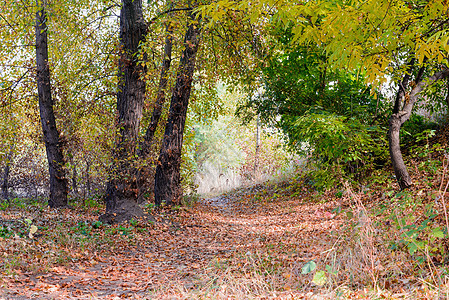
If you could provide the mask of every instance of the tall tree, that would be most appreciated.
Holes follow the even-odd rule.
[[[105,199],[106,205],[106,213],[99,218],[107,223],[118,222],[135,217],[143,216],[143,210],[137,205],[137,195],[139,191],[136,179],[136,169],[134,165],[143,106],[145,97],[146,84],[143,79],[146,69],[145,65],[140,63],[139,54],[139,46],[144,43],[148,30],[148,26],[143,16],[141,0],[122,0],[122,4],[120,16],[120,40],[119,79],[117,96],[118,126],[117,140],[115,148],[115,162],[107,188]]]
[[[180,172],[181,160],[181,153],[183,141],[183,136],[191,90],[195,65],[200,39],[200,21],[195,12],[189,10],[188,15],[189,25],[184,40],[185,48],[182,53],[177,72],[177,76],[171,99],[169,115],[165,130],[163,141],[156,169],[154,195],[155,193],[155,202],[158,206],[164,201],[168,204],[179,203],[182,196]]]
[[[172,31],[170,21],[166,25],[166,32],[165,43],[162,60],[162,66],[159,83],[158,90],[154,107],[150,122],[146,130],[145,136],[143,141],[140,147],[140,157],[146,158],[151,150],[151,145],[153,141],[154,135],[157,129],[159,121],[161,117],[164,103],[166,98],[165,95],[168,83],[170,66],[171,66],[172,56],[173,37],[172,36],[173,32]]]
[[[140,122],[142,118],[142,110],[145,98],[145,91],[146,85],[143,79],[146,69],[139,61],[139,47],[145,40],[148,30],[148,25],[143,17],[142,0],[122,0],[122,7],[120,13],[120,40],[119,79],[117,98],[118,122],[118,134],[115,149],[115,165],[107,186],[106,197],[106,213],[99,218],[107,223],[118,222],[135,217],[143,216],[143,211],[137,204],[137,194],[139,190],[136,185],[136,172],[133,164],[136,154]]]
[[[36,14],[36,23],[35,28],[36,42],[37,86],[38,90],[39,106],[42,128],[44,137],[50,176],[50,197],[48,203],[51,208],[67,206],[68,182],[65,175],[64,162],[61,139],[56,126],[56,121],[53,106],[51,87],[48,49],[46,0],[37,0],[37,5],[40,9]]]
[[[165,26],[166,31],[165,36],[165,43],[162,58],[162,65],[158,88],[152,114],[143,139],[139,146],[138,154],[141,161],[143,162],[141,166],[138,166],[138,174],[139,196],[138,202],[144,202],[144,195],[152,189],[152,185],[154,178],[154,164],[149,161],[150,155],[156,148],[155,146],[154,137],[163,112],[163,108],[167,97],[165,96],[170,76],[169,72],[172,60],[173,34],[171,21],[169,19]]]

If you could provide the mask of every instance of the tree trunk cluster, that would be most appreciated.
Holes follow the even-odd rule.
[[[106,213],[100,217],[101,222],[114,223],[145,216],[142,210],[138,205],[139,199],[148,187],[145,183],[149,174],[148,166],[140,167],[138,162],[147,160],[151,150],[155,133],[162,113],[168,81],[168,74],[171,63],[172,41],[172,35],[170,24],[166,25],[166,36],[162,68],[160,76],[159,87],[151,120],[142,142],[138,144],[140,124],[145,96],[145,83],[143,79],[146,69],[139,60],[139,46],[145,42],[148,26],[143,17],[141,0],[122,0],[122,7],[120,17],[120,37],[121,53],[119,65],[119,91],[117,97],[118,123],[118,140],[116,144],[115,154],[116,164],[111,172],[111,177],[107,185],[106,198]],[[182,53],[177,73],[176,81],[171,99],[169,114],[156,171],[154,189],[156,205],[160,205],[164,201],[169,204],[177,203],[181,199],[180,174],[181,152],[185,122],[195,67],[196,55],[198,50],[200,30],[194,14],[190,10],[189,15],[189,25],[184,39],[185,49]]]

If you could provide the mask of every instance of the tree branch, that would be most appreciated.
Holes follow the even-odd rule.
[[[449,76],[449,68],[445,68],[445,69],[435,73],[434,75],[425,80],[423,80],[418,77],[422,77],[422,73],[421,68],[417,76],[417,79],[420,79],[410,93],[409,97],[409,101],[404,105],[403,112],[406,112],[405,113],[401,118],[401,119],[405,119],[404,121],[408,119],[411,114],[414,103],[417,101],[420,92],[421,93],[422,92],[424,88],[436,81],[443,79]]]
[[[152,24],[158,19],[162,16],[166,14],[173,13],[171,12],[184,11],[189,11],[193,10],[193,8],[187,7],[185,8],[177,8],[169,9],[163,12],[162,12],[156,16],[152,18],[149,22],[149,24]]]

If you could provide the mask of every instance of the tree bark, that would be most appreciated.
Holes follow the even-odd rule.
[[[400,129],[402,125],[406,120],[403,121],[401,118],[405,115],[397,113],[391,115],[389,123],[389,130],[388,134],[389,144],[389,148],[390,156],[395,174],[396,178],[401,190],[409,187],[413,184],[410,176],[405,165],[402,155],[400,147]]]
[[[145,42],[148,26],[143,17],[142,0],[122,0],[122,6],[120,16],[120,43],[121,49],[119,64],[119,80],[117,98],[118,122],[118,133],[115,154],[116,164],[113,169],[107,187],[105,199],[106,205],[106,212],[100,217],[101,221],[108,223],[117,223],[144,215],[143,211],[137,204],[138,193],[136,169],[133,165],[135,158],[138,135],[145,95],[146,85],[143,76],[147,70],[139,61],[139,45]]]
[[[410,80],[412,68],[413,68],[415,61],[414,57],[407,65],[406,69],[406,73],[403,78],[398,84],[398,92],[397,92],[394,104],[393,110],[393,114],[397,114],[399,112],[402,101],[406,94],[406,88]]]
[[[140,153],[139,153],[142,158],[146,159],[150,153],[153,140],[162,112],[163,107],[166,98],[165,95],[168,82],[168,73],[171,65],[172,45],[172,30],[169,23],[166,26],[166,34],[164,50],[163,58],[163,62],[161,71],[157,95],[151,119],[146,131],[143,142],[140,147]]]
[[[77,169],[75,164],[72,164],[72,172],[73,170],[72,179],[72,190],[76,197],[77,195],[78,197],[78,193],[77,178]]]
[[[395,174],[397,180],[401,190],[408,188],[413,184],[404,162],[400,148],[400,127],[410,118],[413,107],[423,89],[428,85],[438,80],[448,77],[449,73],[449,69],[442,70],[425,80],[421,79],[425,68],[421,68],[416,78],[416,84],[408,96],[405,92],[401,87],[397,93],[403,93],[404,97],[406,98],[402,109],[397,112],[393,112],[389,122],[389,132],[388,132],[390,156]],[[403,87],[409,82],[404,76]],[[401,97],[397,97],[395,102],[399,102]],[[400,104],[395,103],[395,108],[400,106]]]
[[[196,14],[189,11],[189,25],[184,40],[185,48],[182,53],[178,68],[176,82],[171,99],[169,115],[165,130],[163,141],[156,169],[155,182],[154,189],[156,205],[160,205],[164,201],[170,205],[179,202],[182,196],[180,173],[181,157],[181,153],[183,141],[183,135],[191,90],[197,51],[198,51],[200,34],[199,21],[195,20]]]
[[[37,0],[37,6],[41,8],[36,14],[36,24],[35,28],[36,40],[37,86],[38,90],[39,106],[41,121],[46,149],[47,158],[49,166],[50,184],[50,198],[48,203],[51,208],[62,207],[67,206],[68,183],[65,172],[64,165],[64,160],[61,140],[56,126],[56,122],[53,107],[53,103],[51,94],[50,73],[48,59],[48,50],[46,6],[45,0]]]
[[[1,185],[2,195],[3,199],[9,201],[9,181],[10,169],[12,157],[12,150],[11,150],[8,155],[6,159],[6,163],[4,169],[3,174],[2,187]]]
[[[172,31],[170,23],[166,25],[166,34],[164,50],[162,58],[162,66],[157,94],[150,122],[148,126],[143,140],[139,146],[139,158],[144,162],[139,168],[138,174],[139,192],[138,202],[141,203],[145,200],[144,195],[150,188],[150,181],[152,184],[154,177],[154,170],[153,161],[148,161],[151,152],[155,150],[153,139],[159,123],[163,107],[166,100],[165,95],[168,83],[170,66],[171,66],[172,44]]]

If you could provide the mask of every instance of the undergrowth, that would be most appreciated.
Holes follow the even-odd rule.
[[[448,169],[449,160],[445,158],[442,162],[432,157],[429,152],[412,162],[415,185],[410,189],[398,192],[395,181],[384,172],[373,173],[370,185],[354,187],[347,183],[344,184],[344,192],[336,190],[335,195],[342,195],[341,204],[334,211],[344,216],[345,222],[335,236],[335,243],[326,253],[325,258],[314,265],[312,283],[335,295],[350,295],[365,290],[367,298],[392,297],[396,294],[411,298],[437,299],[449,296],[449,269],[448,236],[449,226],[447,204],[449,182]]]
[[[311,188],[310,178],[299,176],[283,182],[261,184],[226,194],[239,200],[245,209],[235,211],[250,218],[263,210],[277,213],[285,219],[299,210],[313,208],[309,216],[332,225],[332,230],[318,233],[317,237],[330,239],[328,244],[319,244],[307,230],[299,220],[291,220],[292,224],[277,239],[262,233],[257,236],[258,246],[251,248],[240,247],[225,258],[217,256],[191,276],[191,285],[180,281],[146,290],[153,298],[162,298],[171,295],[186,299],[245,299],[292,295],[308,298],[318,295],[327,298],[347,299],[361,297],[372,299],[384,298],[435,299],[447,297],[449,293],[449,255],[448,240],[449,222],[446,202],[449,195],[449,160],[427,154],[415,157],[410,166],[415,184],[412,188],[399,192],[390,171],[374,170],[364,184],[345,183],[332,189],[318,190]],[[39,202],[14,200],[2,206],[0,224],[0,272],[7,277],[25,273],[36,274],[48,272],[55,266],[72,264],[126,249],[139,243],[144,243],[154,224],[134,221],[112,227],[96,220],[102,208],[93,198],[87,206],[61,210],[50,210]],[[172,215],[183,215],[186,220],[204,212],[196,211],[204,200],[196,198],[185,199],[183,207],[159,209],[152,207],[147,209],[166,218]],[[304,234],[311,235],[310,249],[320,247],[319,255],[310,258],[306,253],[298,251],[297,244]],[[165,224],[162,229],[172,235],[185,234],[171,225],[164,229]]]
[[[30,273],[35,274],[48,272],[52,267],[90,259],[96,256],[101,252],[105,255],[118,247],[132,243],[134,233],[143,231],[152,224],[146,224],[133,220],[128,223],[114,226],[103,224],[96,220],[98,215],[98,204],[88,208],[53,210],[46,208],[42,202],[37,210],[15,205],[15,202],[10,202],[7,211],[0,215],[0,250],[2,254],[0,268],[0,272],[7,275],[13,275],[19,273]]]

